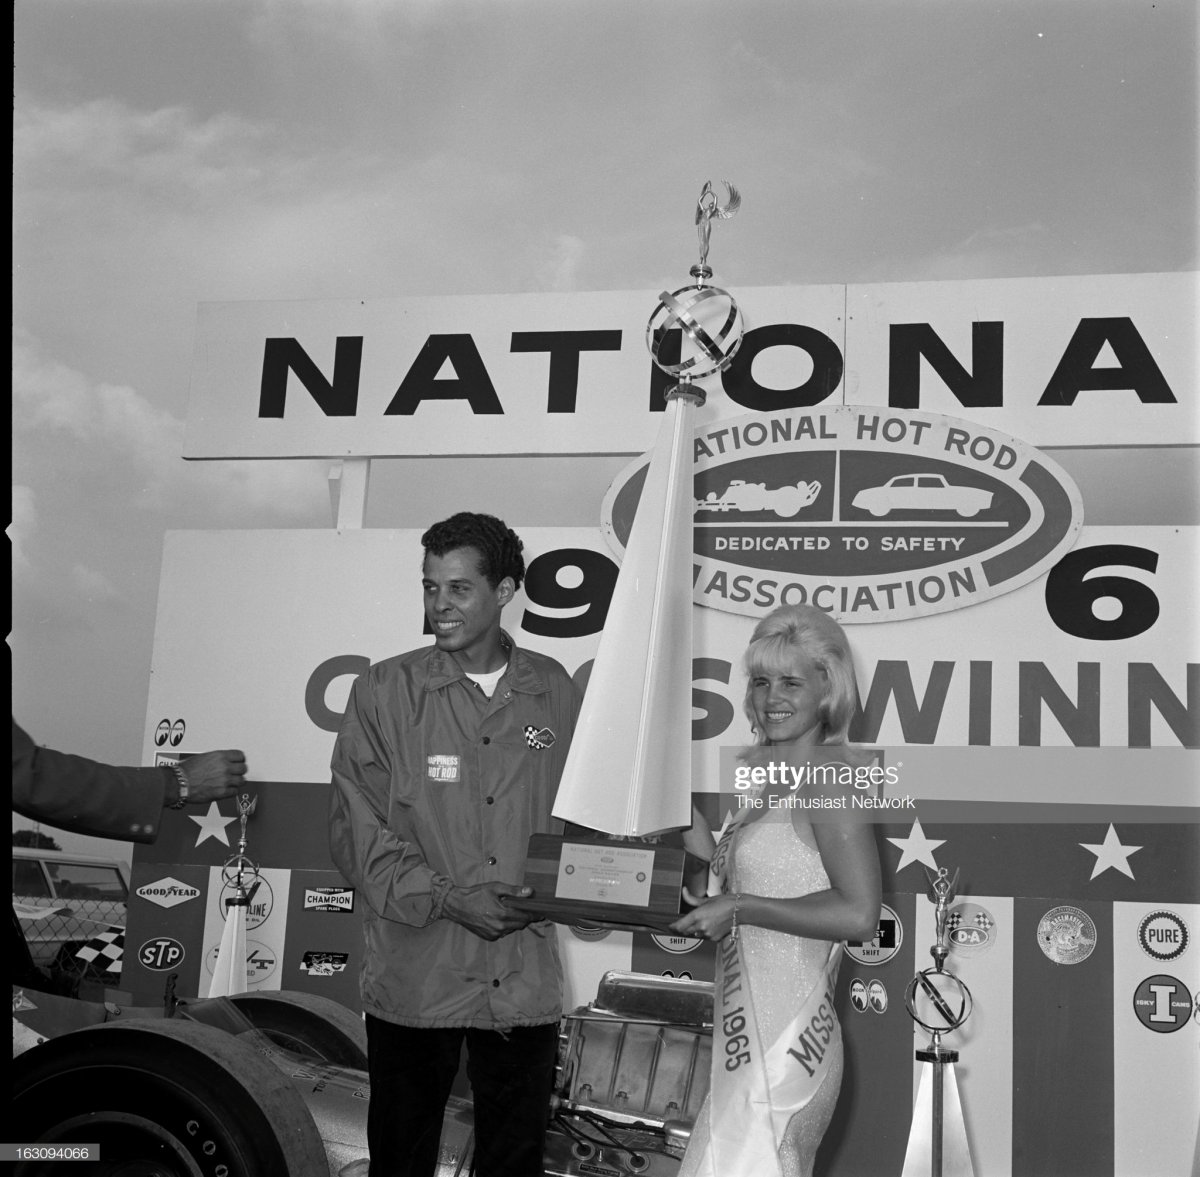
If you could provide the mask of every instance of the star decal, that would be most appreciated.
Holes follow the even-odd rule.
[[[1089,881],[1110,868],[1117,870],[1133,880],[1134,874],[1128,862],[1128,857],[1142,848],[1141,846],[1130,846],[1122,844],[1113,826],[1110,822],[1103,844],[1091,844],[1079,843],[1083,848],[1097,856]]]
[[[221,814],[217,802],[211,801],[207,812],[204,816],[188,815],[189,819],[197,823],[200,829],[195,846],[198,846],[208,838],[215,838],[227,846],[231,846],[225,827],[238,819],[233,816],[226,818]]]
[[[936,869],[937,864],[933,856],[934,849],[943,844],[945,840],[930,840],[924,833],[920,821],[915,819],[909,835],[905,838],[887,838],[889,842],[901,849],[902,853],[900,861],[896,869],[897,873],[915,861]]]

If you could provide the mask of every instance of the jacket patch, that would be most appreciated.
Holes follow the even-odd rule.
[[[459,782],[461,778],[460,767],[460,756],[456,754],[436,754],[427,756],[427,779],[447,783]]]
[[[524,731],[526,742],[529,747],[536,749],[546,749],[553,745],[556,739],[555,735],[552,730],[547,727],[536,729],[531,725],[526,725]]]

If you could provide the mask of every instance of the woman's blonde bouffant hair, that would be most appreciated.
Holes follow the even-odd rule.
[[[820,726],[817,742],[824,745],[845,745],[858,700],[857,684],[848,640],[840,625],[822,610],[806,605],[785,605],[775,609],[756,625],[744,656],[744,666],[748,679],[743,709],[753,725],[754,721],[751,699],[753,678],[762,673],[779,673],[790,665],[793,653],[798,649],[808,656],[824,673],[826,688],[819,710]],[[756,743],[764,742],[764,734],[756,731]]]

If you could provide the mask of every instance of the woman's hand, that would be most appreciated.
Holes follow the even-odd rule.
[[[716,941],[724,938],[733,928],[737,900],[732,895],[724,894],[706,898],[696,898],[684,887],[685,900],[697,906],[670,926],[673,932],[691,937]]]

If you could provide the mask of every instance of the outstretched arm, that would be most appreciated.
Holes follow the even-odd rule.
[[[735,917],[738,924],[752,925],[813,939],[826,940],[869,940],[877,930],[881,899],[880,868],[873,827],[867,823],[819,821],[812,826],[830,885],[828,889],[802,896],[777,898],[744,893],[739,895],[725,894],[708,899],[671,927],[677,933],[711,939],[721,939],[731,931]]]

